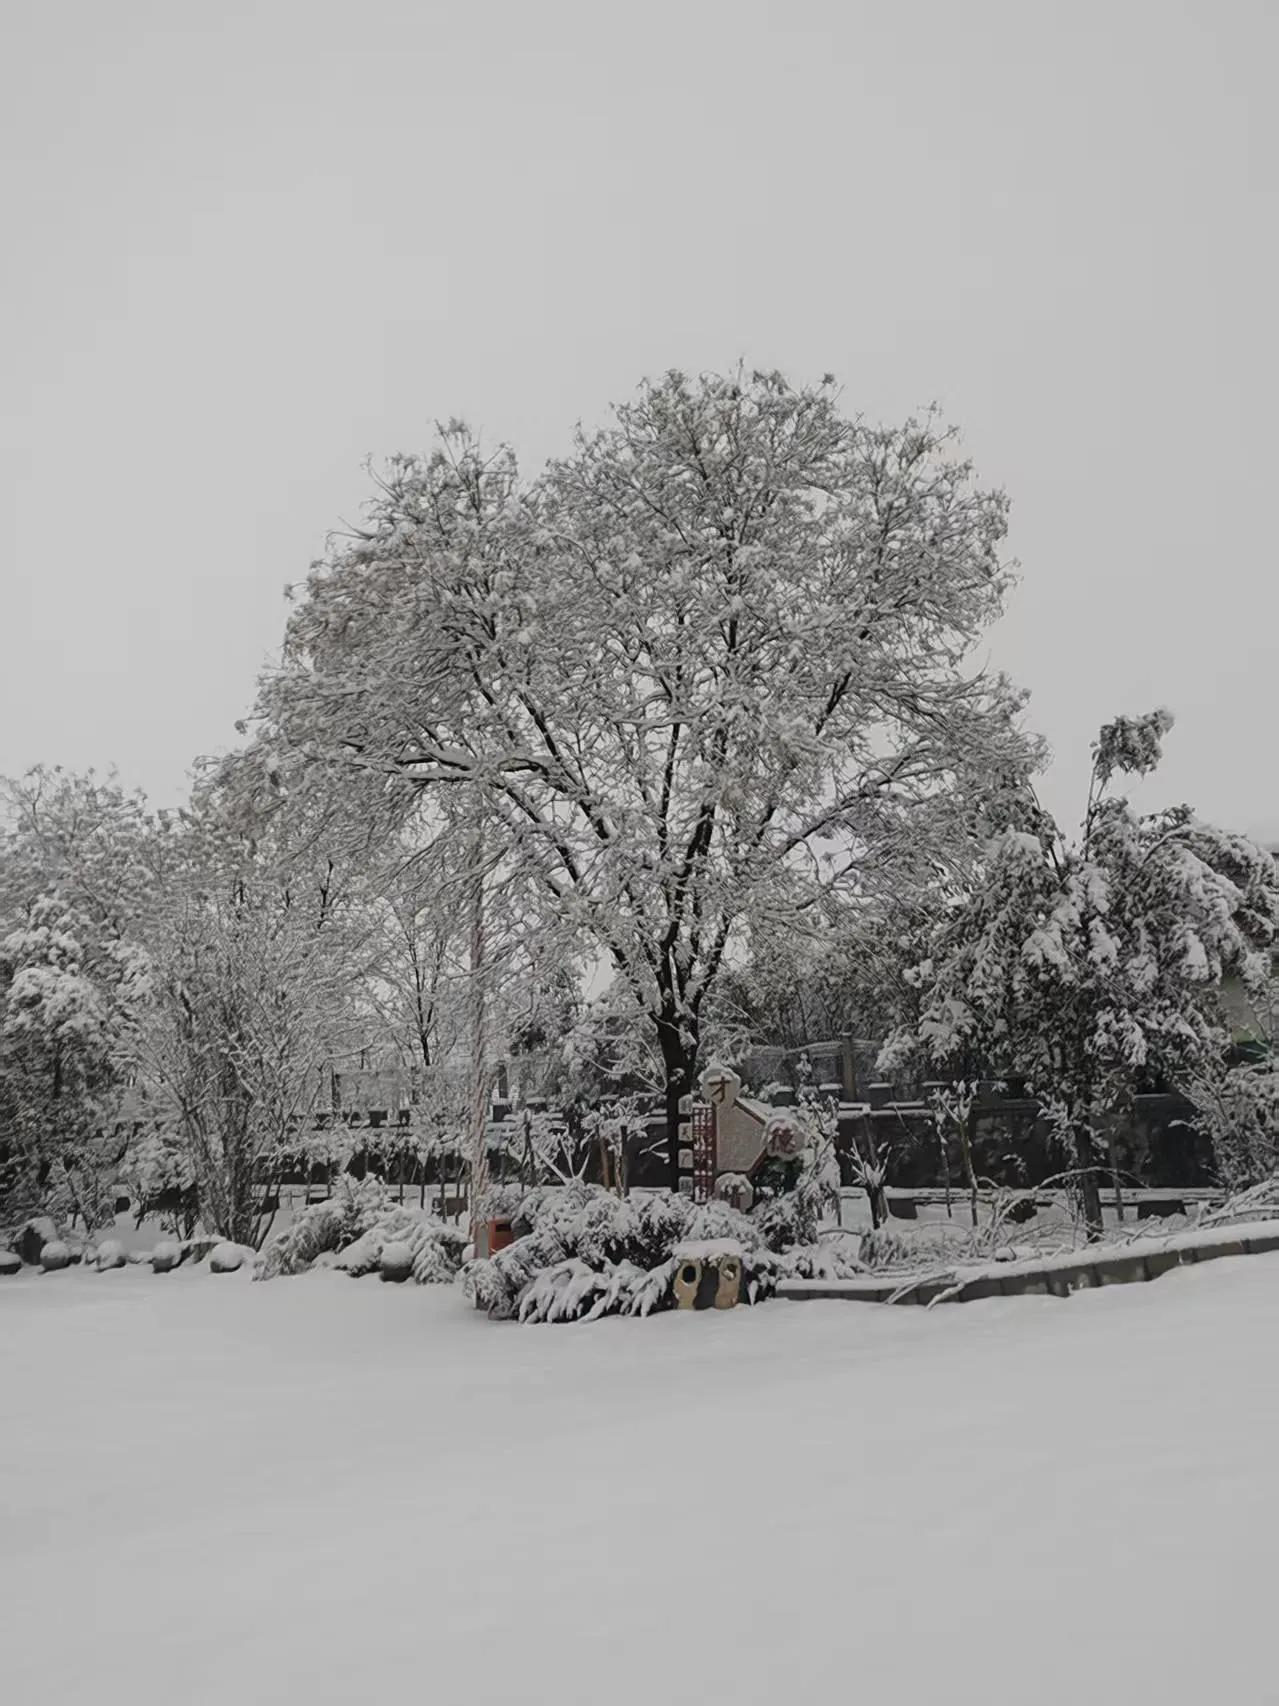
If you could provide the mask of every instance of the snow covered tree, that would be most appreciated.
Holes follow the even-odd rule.
[[[54,897],[42,897],[34,903],[24,924],[0,942],[0,1097],[3,1103],[5,1133],[0,1158],[0,1201],[18,1209],[67,1207],[91,1228],[101,1222],[109,1206],[109,1187],[126,1145],[116,1136],[121,1113],[122,989],[129,982],[131,966],[116,960],[112,977],[102,963],[113,958],[111,948],[94,963],[84,943],[93,936],[88,921]]]
[[[262,1191],[282,1164],[304,1149],[318,1109],[328,1111],[332,1070],[358,1050],[361,1034],[355,990],[361,971],[362,932],[346,916],[334,891],[332,869],[323,861],[309,871],[294,861],[285,874],[263,846],[248,851],[209,810],[198,807],[181,826],[180,863],[171,875],[167,898],[146,932],[147,1000],[139,1018],[137,1051],[140,1078],[149,1114],[186,1155],[198,1192],[201,1219],[208,1229],[240,1243],[257,1243],[264,1226],[259,1215]]]
[[[20,780],[0,783],[6,825],[0,867],[0,1135],[0,1200],[16,1210],[22,1201],[95,1219],[103,1213],[122,1145],[115,1129],[126,1119],[131,1062],[131,1031],[138,994],[138,926],[144,910],[153,904],[165,853],[165,821],[149,815],[142,797],[124,791],[115,780],[37,768]]]
[[[288,625],[282,664],[261,686],[259,739],[287,781],[403,822],[424,794],[458,786],[479,802],[505,863],[552,905],[564,949],[607,966],[662,1059],[673,1162],[680,1097],[693,1090],[705,1005],[727,961],[744,943],[819,924],[825,897],[923,859],[943,806],[994,772],[1023,770],[1029,748],[1015,726],[1019,696],[969,662],[975,640],[999,612],[1008,577],[999,555],[1007,508],[1002,494],[978,489],[953,437],[931,416],[880,430],[842,416],[832,385],[795,389],[778,374],[735,374],[691,380],[676,372],[645,386],[602,433],[579,434],[573,454],[525,484],[509,450],[487,455],[460,426],[447,428],[434,455],[394,460],[357,536],[340,540],[314,571]]]
[[[1081,839],[1072,845],[1025,795],[1013,803],[1017,821],[992,840],[978,884],[937,922],[927,955],[916,968],[918,1007],[884,1052],[886,1065],[921,1054],[938,1071],[965,1076],[975,1060],[988,1072],[1026,1076],[1079,1176],[1088,1228],[1095,1236],[1101,1228],[1098,1170],[1102,1151],[1147,1073],[1185,1088],[1224,1059],[1229,1040],[1220,1003],[1222,977],[1234,973],[1248,984],[1268,975],[1268,954],[1279,920],[1279,884],[1272,856],[1241,837],[1204,825],[1183,805],[1142,817],[1110,789],[1116,774],[1146,774],[1157,765],[1172,716],[1160,711],[1107,724],[1095,744],[1092,780]]]

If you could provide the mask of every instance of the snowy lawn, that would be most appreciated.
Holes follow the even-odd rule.
[[[13,1701],[122,1703],[539,1702],[600,1706],[851,1701],[884,1691],[890,1702],[1269,1702],[1279,1698],[1273,1639],[1274,1537],[1279,1530],[1279,1256],[1260,1256],[1175,1272],[1154,1284],[929,1311],[822,1302],[556,1327],[498,1326],[465,1310],[458,1293],[320,1273],[262,1284],[200,1272],[27,1275],[0,1283],[0,1344],[6,1399],[0,1449],[0,1674]]]

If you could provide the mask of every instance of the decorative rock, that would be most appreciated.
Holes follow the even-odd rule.
[[[40,1263],[45,1272],[61,1271],[70,1265],[71,1256],[68,1245],[56,1239],[45,1244],[40,1253]]]
[[[151,1253],[151,1265],[154,1273],[167,1273],[176,1269],[181,1260],[182,1250],[175,1240],[160,1240]]]
[[[24,1264],[16,1252],[8,1249],[0,1249],[0,1276],[15,1274],[19,1272]]]
[[[96,1263],[97,1271],[102,1272],[123,1268],[126,1264],[126,1255],[122,1244],[117,1240],[106,1240],[98,1247]]]
[[[238,1271],[244,1265],[245,1253],[240,1246],[227,1242],[223,1242],[216,1245],[212,1250],[209,1257],[209,1268],[212,1273],[229,1273]]]
[[[786,1161],[797,1159],[803,1154],[806,1142],[805,1132],[796,1118],[783,1112],[774,1112],[769,1118],[765,1127],[765,1152],[771,1158]]]
[[[402,1242],[390,1242],[383,1247],[380,1258],[379,1267],[382,1280],[397,1283],[403,1282],[411,1277],[413,1268],[413,1253],[409,1246]]]
[[[749,1213],[754,1204],[755,1196],[754,1187],[745,1175],[738,1173],[724,1173],[715,1181],[714,1196],[743,1214]]]
[[[13,1247],[23,1262],[33,1266],[40,1262],[42,1252],[46,1244],[58,1242],[57,1228],[50,1217],[37,1217],[27,1222],[16,1237]]]

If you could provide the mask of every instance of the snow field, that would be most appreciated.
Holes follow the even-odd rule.
[[[0,1351],[11,1381],[0,1444],[0,1595],[6,1685],[15,1700],[127,1702],[178,1694],[186,1706],[403,1698],[637,1706],[697,1700],[759,1706],[885,1692],[896,1702],[1266,1702],[1279,1697],[1271,1640],[1273,1535],[1279,1514],[1273,1426],[1279,1399],[1279,1256],[1175,1272],[1154,1285],[927,1311],[816,1303],[539,1328],[496,1325],[467,1310],[453,1288],[384,1286],[323,1272],[261,1285],[201,1271],[23,1274],[0,1290]]]

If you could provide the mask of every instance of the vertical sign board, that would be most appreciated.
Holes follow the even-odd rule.
[[[708,1202],[712,1197],[715,1179],[715,1114],[712,1106],[699,1102],[693,1107],[693,1199],[699,1203]]]

